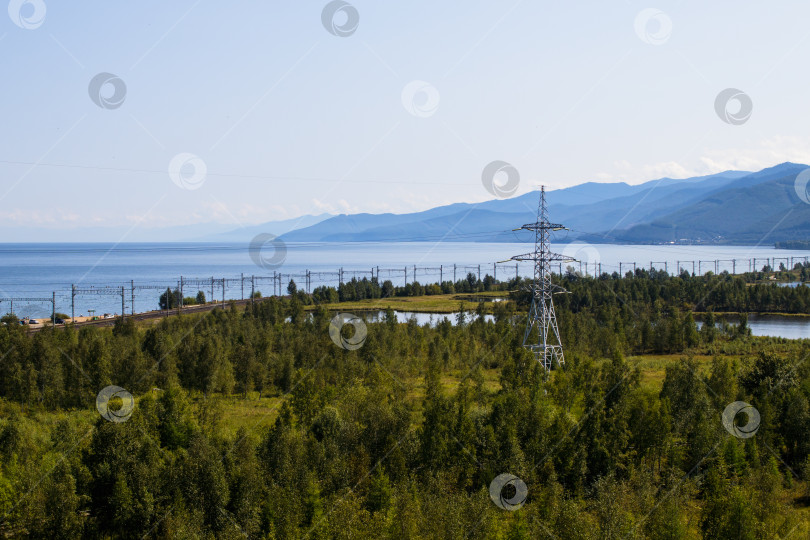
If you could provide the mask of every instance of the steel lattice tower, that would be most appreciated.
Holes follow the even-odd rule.
[[[563,288],[551,283],[551,262],[569,262],[575,259],[550,251],[550,236],[552,232],[566,229],[563,225],[549,223],[544,186],[541,186],[540,197],[536,222],[524,225],[517,230],[535,231],[535,252],[511,257],[515,261],[534,261],[534,281],[532,287],[532,300],[523,341],[523,346],[533,352],[536,360],[540,362],[547,371],[556,365],[564,365],[564,356],[552,296],[555,291],[565,292]],[[534,328],[537,328],[537,342],[531,339]]]

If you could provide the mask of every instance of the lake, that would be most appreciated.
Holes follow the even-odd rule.
[[[394,311],[398,323],[405,323],[412,319],[420,326],[427,324],[431,327],[435,327],[442,321],[446,319],[454,326],[457,324],[458,313],[438,314],[397,311],[396,311]],[[357,315],[362,315],[368,322],[379,322],[385,319],[385,311],[374,312],[358,312]],[[469,323],[479,318],[475,312],[465,312],[465,321]],[[494,316],[485,314],[483,319],[487,322],[495,322]]]
[[[753,336],[760,336],[779,337],[789,339],[806,339],[810,338],[810,317],[781,317],[771,316],[763,317],[751,314],[748,318],[748,325]],[[728,322],[736,325],[738,321],[729,318]],[[698,322],[698,327],[702,327],[702,323]]]
[[[760,317],[756,315],[749,315],[748,324],[753,336],[779,337],[789,339],[810,339],[810,317]],[[447,319],[452,325],[456,325],[458,313],[441,314],[419,313],[414,312],[394,311],[398,322],[403,323],[411,319],[415,320],[418,325],[428,325],[434,328],[442,319]],[[384,312],[379,311],[371,312],[357,312],[356,315],[362,315],[368,322],[378,322],[384,319]],[[472,322],[478,317],[474,312],[466,312],[466,322]],[[494,322],[494,315],[484,315],[486,322]],[[737,325],[737,321],[729,319],[729,323]],[[702,327],[702,322],[697,321],[698,328]]]
[[[211,299],[210,280],[225,278],[225,298],[239,298],[250,293],[250,276],[256,275],[255,288],[266,296],[273,294],[273,269],[261,268],[254,263],[246,244],[176,243],[131,243],[114,244],[0,244],[0,300],[18,297],[50,298],[55,291],[57,311],[70,313],[72,284],[84,288],[125,287],[125,308],[128,313],[133,309],[131,285],[135,285],[134,311],[155,310],[162,287],[177,287],[181,275],[186,282],[184,294],[192,297],[201,290]],[[525,243],[505,243],[422,242],[418,243],[299,243],[287,245],[286,259],[275,271],[283,274],[281,290],[285,290],[290,276],[303,288],[303,272],[311,271],[311,289],[320,285],[337,286],[339,268],[344,268],[343,279],[370,277],[372,271],[382,280],[390,279],[398,286],[414,280],[414,265],[417,280],[423,283],[445,280],[460,279],[468,273],[497,274],[498,279],[532,275],[532,263],[497,263],[515,255],[530,252],[533,246]],[[808,251],[777,250],[771,247],[642,245],[595,245],[555,243],[551,245],[555,251],[581,259],[591,275],[600,263],[603,272],[628,271],[634,264],[674,271],[678,262],[690,271],[694,260],[696,272],[731,270],[735,258],[737,273],[746,271],[756,257],[758,268],[778,257],[788,265],[790,257],[805,259],[810,255]],[[121,297],[119,292],[113,295],[81,294],[76,296],[76,315],[86,314],[92,308],[98,313],[121,313]],[[20,315],[46,316],[50,314],[50,303],[16,300],[13,310]],[[222,282],[214,282],[214,297],[221,300],[223,292]],[[1,302],[0,312],[8,311],[10,302]],[[571,263],[578,270],[580,263]],[[242,273],[248,278],[242,283]]]

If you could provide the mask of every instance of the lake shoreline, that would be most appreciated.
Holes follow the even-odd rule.
[[[38,244],[24,243],[0,244],[0,297],[33,299],[15,302],[15,310],[22,315],[47,317],[52,309],[35,299],[56,297],[58,312],[71,313],[75,299],[75,313],[113,313],[121,311],[121,295],[113,292],[124,286],[126,311],[145,312],[156,309],[160,294],[167,288],[180,288],[180,280],[184,280],[184,292],[193,295],[202,290],[207,299],[242,299],[257,291],[269,296],[286,291],[289,281],[294,280],[299,288],[336,287],[339,283],[372,276],[399,286],[416,281],[426,284],[463,279],[470,273],[482,278],[489,274],[501,281],[516,277],[532,278],[534,267],[527,263],[500,262],[527,250],[524,243],[408,242],[393,245],[374,243],[330,244],[289,243],[280,260],[264,266],[251,257],[249,245],[236,243],[146,243],[134,242],[118,246],[104,243]],[[694,269],[697,273],[750,270],[749,260],[756,259],[756,269],[765,264],[803,260],[810,255],[808,251],[777,250],[769,247],[744,246],[587,244],[563,241],[551,243],[552,250],[584,261],[570,266],[590,276],[595,272],[624,274],[634,268],[658,268],[674,272],[679,268]],[[73,284],[82,289],[109,289],[111,294],[72,294]],[[458,307],[453,306],[419,308],[427,312],[443,313],[455,311]],[[552,269],[555,273],[567,270],[561,262]]]
[[[810,313],[795,313],[773,312],[711,312],[715,317],[738,318],[743,314],[753,317],[764,319],[770,318],[773,319],[778,319],[782,318],[787,319],[810,319]],[[693,315],[696,320],[701,320],[710,312],[705,312],[693,311]]]

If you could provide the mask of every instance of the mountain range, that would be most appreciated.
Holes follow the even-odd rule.
[[[586,183],[568,188],[547,192],[550,220],[568,226],[567,239],[579,239],[593,243],[653,243],[772,244],[778,241],[807,240],[810,236],[810,206],[799,198],[794,187],[796,176],[809,167],[801,164],[784,163],[758,172],[732,171],[685,179],[662,178],[637,185],[622,183]],[[449,241],[509,242],[534,240],[529,233],[512,231],[523,224],[535,221],[539,194],[535,191],[514,198],[492,200],[478,204],[456,203],[409,214],[342,214],[281,234],[286,242]]]

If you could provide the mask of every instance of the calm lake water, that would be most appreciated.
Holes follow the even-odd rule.
[[[458,313],[441,314],[418,313],[414,312],[394,311],[398,323],[405,323],[412,319],[420,326],[427,324],[432,327],[436,326],[442,321],[446,319],[453,325],[457,324]],[[365,320],[372,322],[378,322],[384,320],[385,312],[368,312],[363,314]],[[465,321],[468,323],[477,319],[476,313],[472,312],[465,312]],[[487,322],[495,322],[494,316],[485,314],[483,319]]]
[[[759,336],[780,337],[790,339],[806,339],[810,338],[810,318],[798,317],[759,317],[755,315],[749,315],[748,324],[753,336]],[[737,324],[736,320],[728,320],[732,324]],[[702,326],[702,322],[698,322],[698,327]]]
[[[245,274],[244,295],[250,295],[250,275],[256,275],[256,289],[266,296],[273,294],[272,269],[264,269],[254,263],[246,244],[172,243],[131,243],[114,246],[110,244],[0,244],[0,300],[16,297],[50,297],[55,291],[57,311],[71,313],[71,285],[82,287],[126,287],[125,308],[128,313],[133,309],[131,287],[133,280],[136,287],[134,306],[136,312],[156,309],[161,287],[177,287],[180,278],[195,280],[184,288],[185,296],[194,296],[200,289],[211,299],[210,278],[226,278],[225,299],[242,297],[241,275]],[[312,271],[311,287],[322,285],[337,286],[337,270],[342,267],[344,279],[370,277],[372,270],[383,280],[390,279],[397,285],[404,284],[406,267],[408,283],[413,281],[416,266],[416,280],[425,283],[454,279],[460,279],[468,273],[496,274],[499,279],[532,273],[531,263],[495,263],[531,251],[531,244],[518,243],[394,243],[288,244],[284,263],[274,270],[283,274],[282,289],[286,289],[291,274],[300,288],[304,286],[303,272]],[[732,259],[737,259],[737,272],[748,271],[750,259],[757,258],[757,268],[778,257],[788,265],[790,257],[805,259],[810,252],[739,246],[586,245],[575,243],[553,243],[553,250],[583,260],[589,274],[601,263],[602,272],[625,271],[632,269],[632,264],[675,271],[677,264],[691,271],[694,260],[696,272],[714,271],[716,259],[718,271],[732,270]],[[99,313],[121,313],[121,296],[76,295],[76,315],[86,314],[90,308]],[[15,301],[13,310],[20,315],[46,316],[50,314],[50,303]],[[223,291],[221,283],[215,283],[214,297],[221,300]],[[10,302],[0,302],[0,312],[8,311]],[[571,263],[578,270],[580,263]]]
[[[760,317],[750,314],[748,324],[754,336],[782,337],[788,339],[810,339],[810,318],[784,317]],[[441,320],[447,319],[451,324],[456,325],[458,313],[442,314],[435,314],[395,311],[398,322],[403,323],[413,318],[419,326],[427,324],[434,328]],[[384,312],[368,312],[362,314],[368,322],[377,322],[384,319]],[[469,323],[477,318],[476,314],[468,312],[465,320]],[[485,314],[485,321],[494,322],[494,316]],[[730,324],[737,324],[737,321],[729,320]],[[702,323],[698,322],[698,328],[702,327]]]

